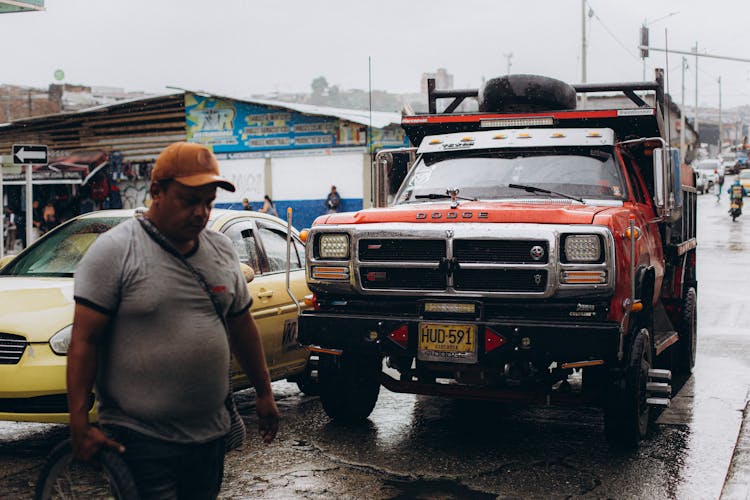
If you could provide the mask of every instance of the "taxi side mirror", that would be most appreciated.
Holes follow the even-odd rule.
[[[7,255],[0,259],[0,270],[4,267],[11,261],[15,258],[15,255]]]
[[[255,275],[254,271],[252,267],[246,264],[242,263],[240,263],[240,268],[243,275],[246,281],[246,283],[251,283],[254,279]]]

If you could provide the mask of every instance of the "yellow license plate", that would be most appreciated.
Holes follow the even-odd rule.
[[[419,328],[419,350],[426,351],[450,353],[466,353],[475,351],[476,336],[475,331],[475,325],[457,324],[420,323]]]

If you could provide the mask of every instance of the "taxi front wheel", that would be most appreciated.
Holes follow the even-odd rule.
[[[373,410],[379,395],[382,361],[378,352],[358,351],[345,351],[341,356],[321,355],[319,362],[319,387],[321,403],[328,416],[337,421],[348,422],[354,422],[366,419]]]

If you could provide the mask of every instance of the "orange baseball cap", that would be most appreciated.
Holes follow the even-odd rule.
[[[195,187],[216,184],[220,187],[231,192],[236,190],[235,186],[220,175],[218,162],[215,156],[206,146],[197,143],[177,142],[169,145],[161,152],[154,165],[151,176],[152,181],[174,180],[186,186]]]

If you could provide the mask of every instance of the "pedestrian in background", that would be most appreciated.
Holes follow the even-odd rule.
[[[717,192],[716,190],[717,204],[720,200],[722,191],[725,179],[725,175],[717,170],[716,172],[718,176],[717,183]]]
[[[51,199],[47,201],[47,202],[43,210],[42,215],[42,224],[41,228],[43,233],[47,232],[54,228],[58,223],[56,210]]]
[[[341,208],[341,198],[337,191],[336,185],[332,185],[331,190],[328,195],[326,199],[325,205],[328,213],[333,213],[340,212]]]
[[[151,205],[146,213],[124,222],[99,237],[88,250],[76,270],[74,286],[75,310],[67,368],[68,397],[73,450],[77,458],[89,461],[102,446],[119,451],[130,468],[142,498],[217,498],[222,481],[226,440],[234,436],[235,424],[242,422],[233,405],[229,380],[230,348],[255,387],[260,436],[266,443],[275,439],[279,417],[272,391],[260,334],[248,310],[253,302],[230,239],[218,232],[205,230],[218,187],[233,192],[236,187],[220,176],[217,158],[204,145],[181,142],[165,147],[153,168],[150,187]],[[88,422],[89,397],[96,383],[100,429]]]
[[[4,243],[6,254],[15,251],[15,245],[17,229],[17,222],[16,217],[13,211],[10,207],[5,207],[4,212],[4,224],[5,238]]]
[[[264,195],[264,202],[263,207],[258,211],[272,215],[278,217],[278,214],[272,199],[268,195]]]
[[[248,198],[243,198],[241,202],[242,204],[242,210],[248,211],[252,211],[253,209],[250,203],[249,202]]]

